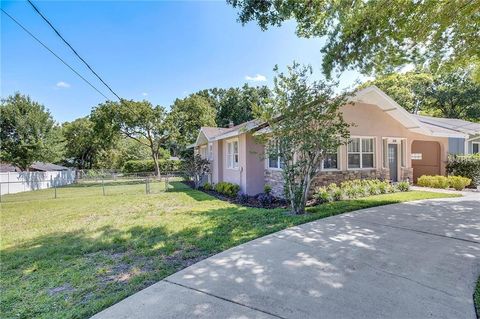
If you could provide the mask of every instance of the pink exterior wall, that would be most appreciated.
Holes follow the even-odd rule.
[[[256,139],[250,134],[244,134],[246,137],[246,170],[245,169],[246,175],[245,179],[246,181],[246,188],[245,192],[250,195],[254,195],[263,192],[265,182],[264,173],[265,168],[264,157],[264,145],[257,143]]]
[[[448,137],[433,137],[411,132],[386,112],[374,105],[357,102],[353,105],[347,105],[341,108],[345,121],[352,124],[350,131],[352,137],[375,137],[375,167],[371,169],[348,169],[347,152],[347,145],[340,147],[339,169],[334,171],[345,177],[368,176],[380,176],[389,169],[383,166],[383,157],[384,151],[383,138],[390,138],[405,139],[404,167],[401,167],[400,150],[398,154],[398,178],[402,180],[406,176],[410,177],[412,173],[411,146],[414,141],[434,141],[440,144],[440,173],[445,175],[445,167],[447,159]],[[235,137],[213,142],[212,183],[223,181],[234,183],[240,185],[241,192],[252,195],[262,192],[266,178],[275,191],[274,193],[280,196],[283,192],[281,183],[275,184],[271,181],[280,181],[282,171],[265,169],[265,162],[263,158],[264,146],[256,143],[255,138],[249,133],[243,133]],[[238,168],[227,168],[227,141],[238,140],[239,156]]]
[[[220,172],[221,178],[217,179],[213,179],[215,184],[219,181],[224,181],[234,183],[240,185],[240,191],[250,195],[254,195],[263,191],[264,181],[264,162],[261,156],[264,150],[263,145],[257,144],[254,138],[251,134],[243,133],[238,136],[233,138],[222,140],[218,142],[221,149],[217,154],[221,154],[222,168],[221,166]],[[238,168],[227,168],[227,142],[238,140],[239,158]],[[216,151],[214,147],[214,154]]]
[[[223,170],[222,149],[222,145],[221,141],[214,141],[212,142],[213,148],[212,170],[211,174],[212,176],[212,183],[217,183],[222,180],[223,176]]]
[[[428,136],[412,132],[407,129],[392,117],[375,105],[356,102],[355,105],[347,105],[341,108],[344,119],[347,123],[355,123],[350,129],[351,136],[355,136],[376,137],[376,169],[381,169],[383,164],[383,147],[382,138],[406,138],[406,157],[405,168],[412,168],[411,153],[411,145],[414,140],[431,141],[435,141],[440,144],[441,160],[440,166],[441,174],[445,174],[445,167],[447,159],[448,143],[448,138],[444,137],[436,137]],[[347,147],[342,145],[340,152],[341,170],[347,170]]]

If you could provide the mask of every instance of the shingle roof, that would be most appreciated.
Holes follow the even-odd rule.
[[[60,171],[67,170],[70,168],[63,166],[50,163],[38,162],[34,162],[30,167],[33,169],[41,171]]]
[[[412,115],[416,118],[421,122],[430,126],[434,126],[439,129],[439,128],[461,132],[466,134],[473,135],[480,134],[480,123],[476,123],[463,120],[460,119],[442,118],[420,115]]]
[[[222,134],[230,129],[228,128],[210,127],[202,127],[201,129],[207,138],[210,139],[221,134]]]
[[[15,166],[8,163],[6,163],[0,162],[0,172],[20,172],[21,170],[21,169]]]

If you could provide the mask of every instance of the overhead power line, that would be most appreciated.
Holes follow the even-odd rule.
[[[122,100],[121,99],[118,94],[115,93],[112,89],[93,69],[77,52],[52,24],[40,11],[33,3],[32,1],[28,0],[27,0],[28,2],[33,8],[41,17],[53,30],[57,35],[72,51],[87,67],[110,91],[112,93],[120,100]]]
[[[2,8],[0,8],[3,13],[7,16],[29,35],[39,43],[65,65],[78,76],[91,87],[106,99],[109,100],[109,98],[98,89],[71,66],[59,56],[40,40],[27,29],[18,21],[9,14]]]

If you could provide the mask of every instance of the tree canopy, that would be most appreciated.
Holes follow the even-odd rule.
[[[234,87],[226,89],[222,88],[214,88],[200,91],[194,94],[207,98],[211,105],[216,111],[215,124],[219,127],[227,127],[232,121],[234,125],[237,125],[253,119],[252,105],[261,104],[269,97],[271,93],[269,88],[265,86],[253,87],[245,84],[241,87]]]
[[[278,26],[287,20],[294,19],[297,23],[297,34],[302,37],[323,37],[327,40],[322,50],[323,54],[323,72],[329,77],[335,69],[341,71],[348,69],[357,68],[365,74],[380,73],[390,73],[407,64],[429,65],[432,70],[445,65],[465,66],[476,63],[478,72],[480,64],[480,52],[478,44],[480,19],[480,6],[477,0],[455,0],[451,1],[435,0],[418,1],[410,0],[393,1],[383,0],[356,1],[350,0],[265,0],[261,1],[239,0],[227,0],[231,5],[239,10],[239,21],[244,24],[250,21],[256,21],[264,31],[271,26]]]
[[[139,102],[131,100],[123,100],[119,102],[108,101],[99,105],[92,110],[91,120],[95,122],[95,129],[97,133],[101,138],[112,139],[116,133],[120,133],[129,138],[149,147],[151,157],[154,161],[155,165],[155,174],[160,177],[159,160],[162,148],[167,142],[169,137],[169,132],[165,124],[166,110],[160,106],[154,106],[149,102],[144,100]]]
[[[427,71],[413,71],[405,73],[396,73],[379,76],[374,80],[363,83],[362,88],[371,85],[375,85],[385,92],[409,112],[413,113],[417,111],[421,113],[439,117],[456,118],[474,121],[480,121],[480,83],[473,80],[472,75],[472,70],[468,68],[466,69],[458,69],[454,71],[447,70],[443,70],[434,74]]]
[[[166,120],[170,133],[170,143],[175,144],[174,147],[182,149],[188,145],[194,143],[197,137],[199,129],[203,126],[216,126],[215,119],[216,109],[211,105],[211,101],[202,95],[193,94],[183,99],[176,99]]]
[[[36,161],[54,161],[59,158],[59,149],[57,146],[61,141],[60,132],[48,110],[42,105],[32,100],[28,96],[17,93],[2,100],[0,106],[0,138],[1,142],[0,155],[0,159],[26,170]]]

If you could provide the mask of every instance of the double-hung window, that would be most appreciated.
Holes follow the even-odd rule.
[[[238,151],[238,141],[230,141],[232,142],[227,142],[227,168],[231,169],[235,169],[238,168],[238,162],[239,158]]]
[[[350,169],[375,168],[375,138],[359,138],[351,138],[348,144],[347,150],[348,152],[348,168]]]
[[[279,146],[278,142],[274,140],[270,140],[269,142],[268,149],[269,154],[268,155],[268,168],[278,169],[282,169],[284,166],[279,153]]]
[[[323,161],[323,167],[322,165],[323,170],[337,170],[339,169],[339,165],[338,150],[334,153],[327,153],[324,158]]]

